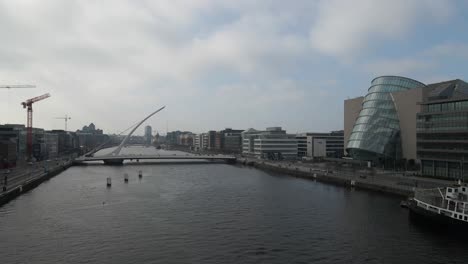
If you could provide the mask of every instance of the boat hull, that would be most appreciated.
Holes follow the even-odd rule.
[[[440,226],[451,228],[459,229],[460,228],[468,230],[468,222],[461,221],[438,213],[423,209],[422,207],[417,206],[417,203],[413,200],[408,203],[408,208],[410,212],[410,216],[412,219],[422,221],[427,224],[434,224]]]

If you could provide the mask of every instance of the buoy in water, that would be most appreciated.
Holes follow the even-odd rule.
[[[128,182],[129,177],[127,173],[124,174],[124,179],[125,183],[129,183]]]
[[[138,173],[139,178],[142,178],[142,172],[143,171],[139,170],[139,175]]]
[[[109,177],[105,180],[107,180],[107,187],[111,187],[111,178]]]

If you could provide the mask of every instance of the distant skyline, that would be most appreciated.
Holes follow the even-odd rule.
[[[106,133],[116,134],[165,104],[167,108],[146,122],[136,134],[142,135],[146,124],[163,134],[168,130],[188,130],[196,133],[227,128],[241,129],[280,126],[290,133],[313,131],[324,132],[343,129],[343,103],[345,99],[365,95],[372,79],[380,75],[399,75],[415,79],[425,84],[459,78],[467,81],[468,55],[467,17],[468,1],[411,0],[337,0],[253,1],[249,0],[227,1],[205,0],[137,1],[105,0],[101,1],[23,0],[0,0],[0,31],[3,37],[0,43],[0,84],[35,84],[37,89],[0,89],[0,123],[26,123],[26,111],[20,104],[23,100],[49,92],[52,96],[34,105],[34,126],[49,129],[63,129],[65,121],[55,118],[67,115],[72,118],[68,122],[68,129],[74,131],[92,122]]]

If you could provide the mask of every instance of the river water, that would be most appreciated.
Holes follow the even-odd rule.
[[[72,167],[27,193],[0,208],[0,263],[231,263],[468,263],[467,242],[410,221],[408,211],[399,207],[400,198],[371,192],[355,190],[258,170],[246,167],[223,164],[185,164],[163,163],[146,165],[136,164],[118,167],[98,165]],[[132,151],[150,153],[153,149],[128,149]],[[112,177],[112,187],[106,188],[106,177]],[[129,183],[123,183],[124,172],[130,175]],[[142,179],[138,178],[138,170],[144,171]]]

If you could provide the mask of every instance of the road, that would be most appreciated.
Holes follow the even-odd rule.
[[[64,165],[69,159],[69,157],[64,157],[51,160],[36,162],[19,167],[7,170],[5,169],[0,171],[0,196],[5,193],[22,185],[26,182],[35,178],[43,176],[47,172],[56,168]],[[5,183],[5,178],[7,178],[6,184]]]

